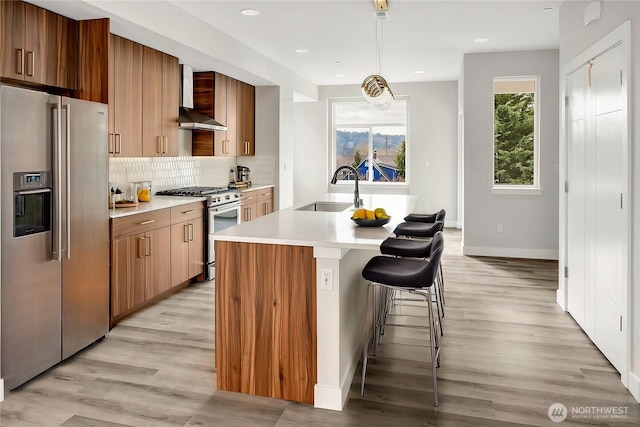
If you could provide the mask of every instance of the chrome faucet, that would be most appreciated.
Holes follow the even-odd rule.
[[[339,172],[343,169],[348,169],[354,174],[355,178],[354,203],[354,208],[358,208],[362,205],[362,201],[359,197],[359,191],[358,184],[359,180],[358,173],[356,169],[350,166],[339,166],[335,171],[331,180],[331,184],[336,184],[338,172]]]

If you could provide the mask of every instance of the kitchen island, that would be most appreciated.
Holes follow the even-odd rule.
[[[364,208],[384,207],[392,219],[383,227],[358,227],[350,218],[355,208],[349,203],[339,212],[307,211],[298,209],[304,205],[285,209],[215,234],[216,274],[216,364],[218,389],[309,403],[319,408],[341,410],[345,404],[364,341],[364,332],[367,286],[361,275],[362,268],[369,259],[379,253],[379,245],[414,207],[418,199],[413,196],[364,195]],[[329,194],[321,200],[339,202],[353,202],[352,194]]]

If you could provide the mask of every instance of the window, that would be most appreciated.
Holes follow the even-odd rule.
[[[539,77],[500,78],[494,78],[494,163],[493,168],[494,190],[507,189],[539,189],[538,172],[538,108],[539,102],[538,98]]]
[[[390,109],[382,111],[360,98],[356,100],[336,100],[330,101],[330,106],[333,142],[334,149],[333,166],[331,173],[340,166],[350,166],[357,170],[359,180],[378,183],[404,183],[406,175],[405,156],[407,145],[407,99],[396,99]],[[343,180],[354,180],[353,173],[346,171],[339,177]]]

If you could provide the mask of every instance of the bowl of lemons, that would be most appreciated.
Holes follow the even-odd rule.
[[[389,216],[383,208],[378,208],[371,210],[361,208],[355,210],[351,218],[358,226],[369,227],[379,227],[384,225],[388,223],[391,217]]]

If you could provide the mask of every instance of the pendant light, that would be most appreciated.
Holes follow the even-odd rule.
[[[376,17],[376,24],[375,28],[376,32],[375,38],[376,42],[376,62],[378,74],[371,75],[365,78],[361,86],[361,91],[366,100],[371,104],[382,110],[386,110],[390,108],[394,100],[394,96],[386,80],[381,76],[382,60],[382,36],[379,37],[379,22],[390,19],[387,10],[387,4],[386,0],[373,0],[376,7],[375,19]],[[380,33],[382,33],[382,27],[380,24]]]

